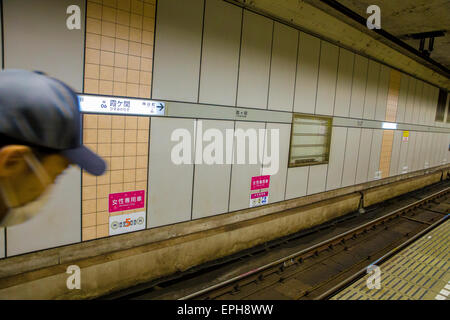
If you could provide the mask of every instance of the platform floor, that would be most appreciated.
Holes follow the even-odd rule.
[[[373,273],[363,277],[331,298],[331,300],[450,300],[450,218],[445,222],[410,245],[391,258],[380,265],[381,274],[380,289],[369,289],[367,285],[367,280]]]

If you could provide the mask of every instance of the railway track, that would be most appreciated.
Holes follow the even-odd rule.
[[[365,268],[378,259],[385,258],[422,233],[444,221],[448,216],[450,206],[449,201],[449,182],[443,182],[437,187],[428,188],[426,193],[408,195],[415,200],[405,204],[404,199],[378,208],[379,213],[373,218],[365,222],[353,222],[347,223],[350,226],[340,226],[345,223],[335,223],[334,235],[316,243],[250,269],[244,272],[221,281],[212,281],[215,269],[200,272],[195,276],[182,277],[142,288],[138,288],[111,298],[132,299],[177,299],[184,300],[195,299],[206,300],[277,299],[322,299],[327,298],[364,274]],[[295,248],[295,241],[306,242],[313,234],[283,240],[274,247],[286,245]],[[251,265],[252,254],[250,251],[247,256],[239,258],[241,263]],[[198,283],[205,282],[193,290],[189,287],[194,283]],[[343,232],[336,232],[342,227]],[[207,283],[215,282],[212,286]]]

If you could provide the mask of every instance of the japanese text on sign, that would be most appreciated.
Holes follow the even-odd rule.
[[[136,191],[117,193],[109,195],[109,212],[114,212],[130,210],[144,208],[145,204],[145,190],[139,190],[141,191]]]
[[[251,184],[251,190],[255,190],[269,188],[270,180],[270,175],[265,175],[263,176],[258,176],[252,177]]]

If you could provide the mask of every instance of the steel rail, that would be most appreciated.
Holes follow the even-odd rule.
[[[388,220],[397,215],[399,216],[411,209],[413,209],[430,200],[446,193],[450,190],[450,186],[426,197],[391,212],[383,216],[368,222],[329,239],[323,241],[310,247],[276,260],[272,262],[259,267],[219,283],[180,298],[177,300],[187,300],[192,299],[230,284],[249,277],[250,276],[280,264],[311,252],[315,252],[322,247],[329,247],[331,243],[340,242],[350,235],[353,236],[368,229],[373,226]]]

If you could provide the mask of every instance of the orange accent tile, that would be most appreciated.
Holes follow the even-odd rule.
[[[101,38],[99,34],[90,33],[86,33],[86,48],[99,49],[100,49],[101,45]]]
[[[103,225],[98,225],[97,228],[96,232],[97,234],[97,238],[109,237],[109,224],[105,224]]]
[[[96,3],[94,3],[90,1],[87,2],[86,17],[90,18],[101,19],[102,19],[102,6]]]
[[[101,33],[101,20],[90,18],[88,17],[86,20],[86,32],[100,35]]]
[[[134,28],[141,29],[142,29],[142,27],[143,19],[142,21],[143,16],[132,13],[130,19],[130,26]]]
[[[131,0],[131,12],[137,14],[142,15],[144,11],[144,9],[143,2],[138,0]]]
[[[96,238],[96,226],[91,226],[93,227],[87,227],[82,229],[82,237],[83,241],[86,241],[91,240]]]

